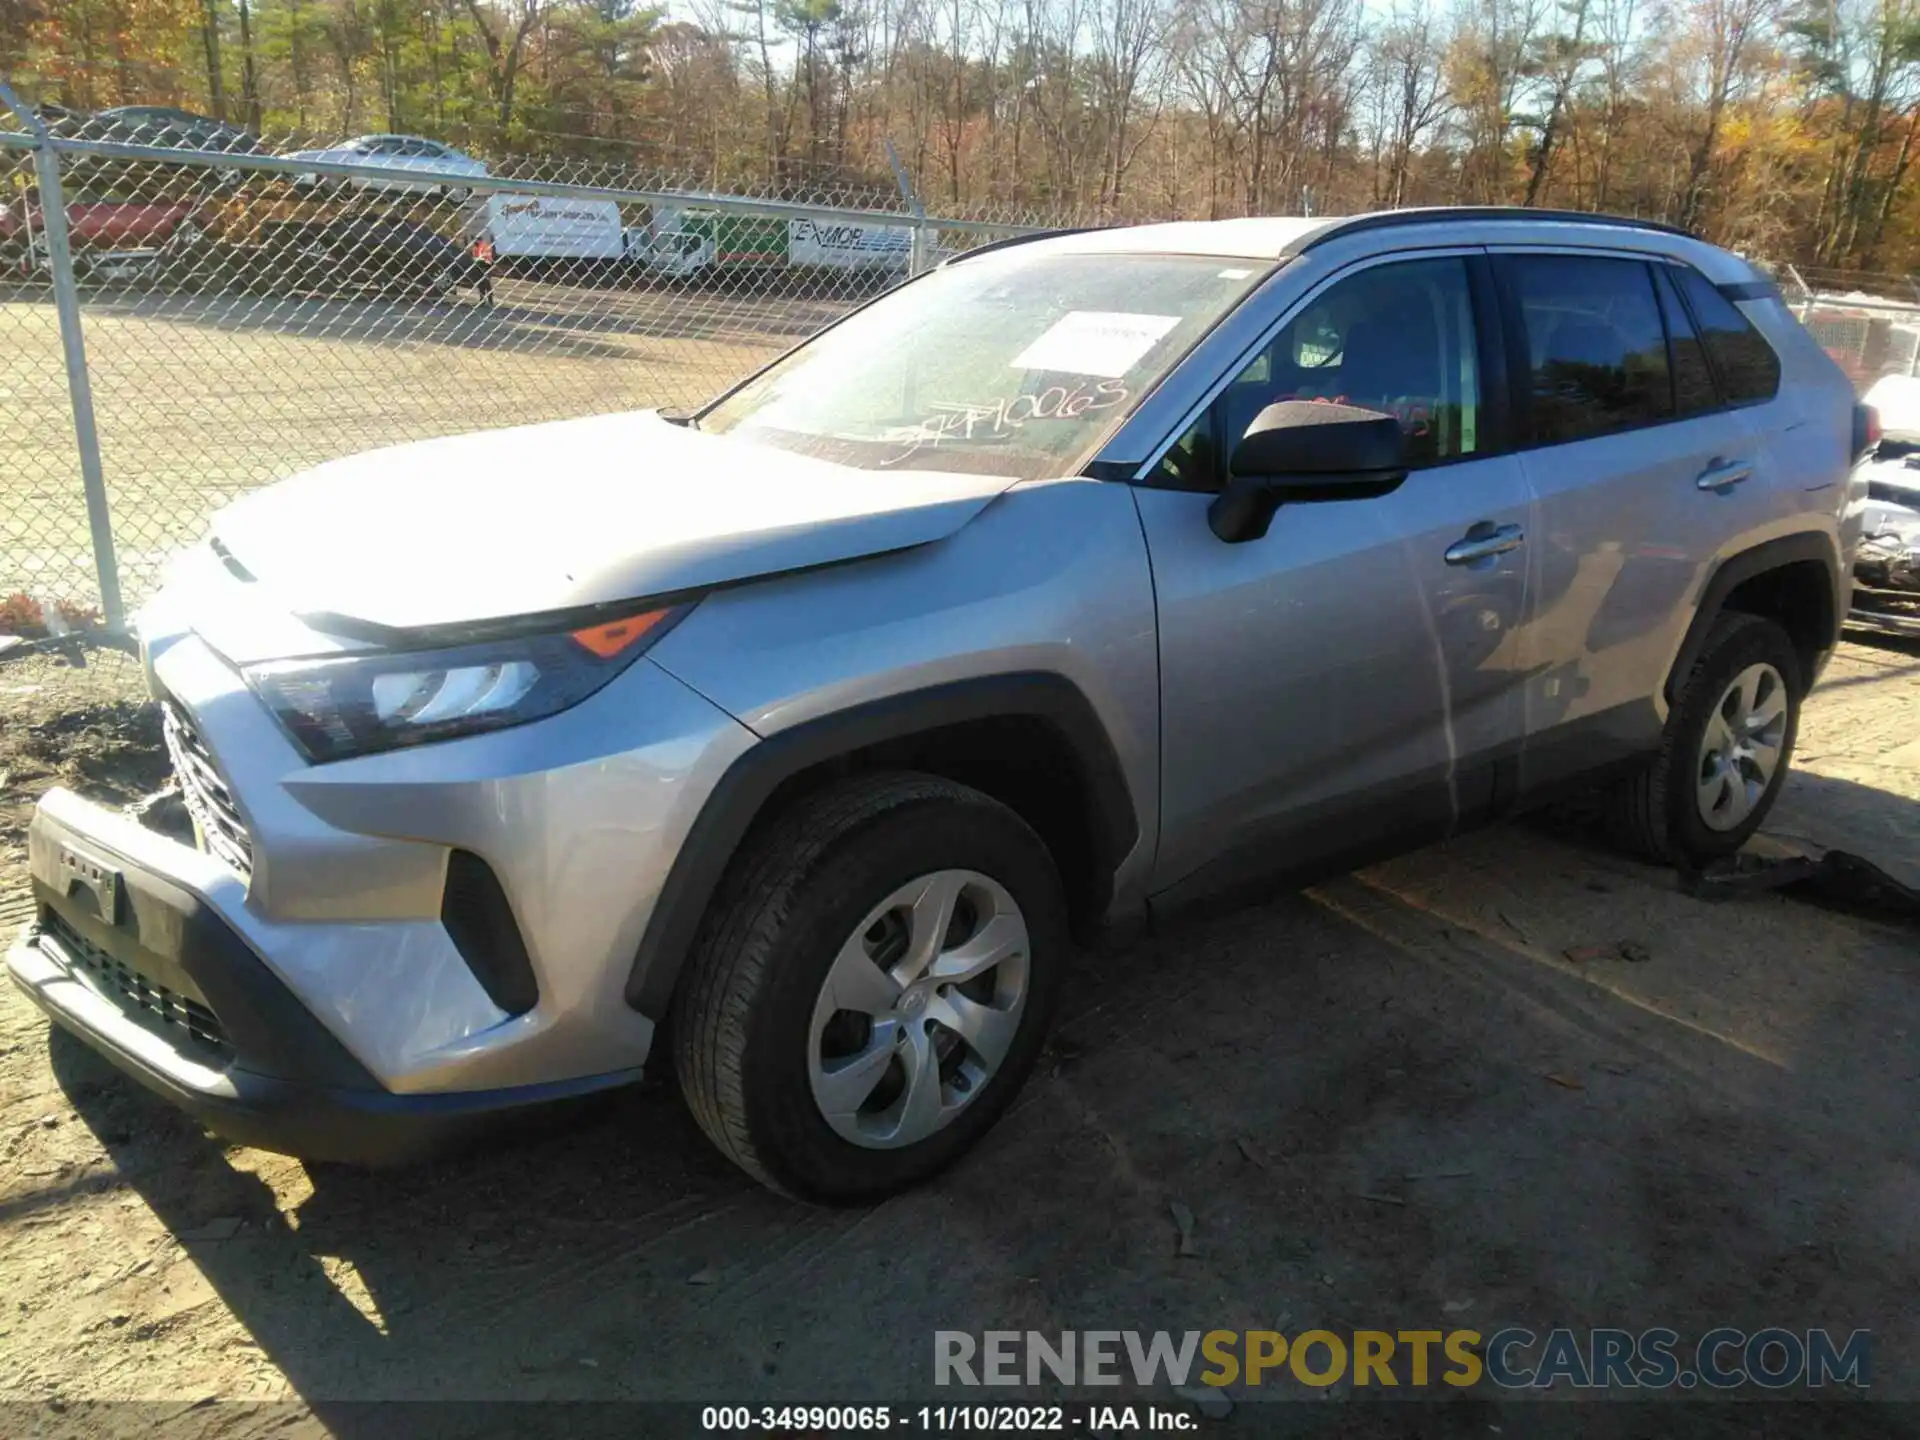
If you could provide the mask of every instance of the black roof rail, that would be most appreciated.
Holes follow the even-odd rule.
[[[940,262],[940,269],[977,256],[1034,241],[1087,232],[1101,227],[1077,226],[1038,230],[997,239],[950,256]],[[928,217],[935,229],[938,225],[938,217]]]
[[[1695,238],[1689,230],[1662,222],[1602,213],[1509,206],[1437,206],[1378,212],[1339,219],[1288,244],[1286,255],[1298,255],[1336,237],[1376,229],[1450,221],[1562,222],[1625,229],[1646,230]]]

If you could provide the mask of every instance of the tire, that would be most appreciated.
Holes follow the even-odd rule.
[[[956,1159],[991,1127],[1026,1079],[1044,1038],[1068,945],[1065,903],[1055,863],[1038,835],[1011,810],[977,791],[935,777],[900,773],[849,778],[808,797],[744,846],[711,904],[677,989],[670,1026],[677,1078],[695,1119],[720,1151],[764,1184],[798,1198],[826,1204],[874,1200],[921,1182]],[[841,980],[850,956],[891,925],[907,929],[906,957],[887,972],[894,950],[882,950],[863,975],[885,979],[912,970],[915,907],[876,913],[913,886],[983,882],[951,905],[957,919],[940,930],[933,970],[916,984],[924,1011],[903,990],[890,1020],[832,1006],[832,999],[853,998]],[[981,1055],[933,1021],[961,1002],[933,982],[962,946],[989,939],[980,918],[997,892],[996,927],[1009,900],[1025,927],[1024,956],[990,972],[987,1005],[966,1004],[976,1016],[995,1007],[998,1064],[969,1072]],[[879,1077],[859,1112],[841,1109],[831,1122],[815,1089],[856,1072]],[[824,1055],[836,1033],[845,1071]],[[845,1042],[846,1027],[865,1020],[866,1034]],[[919,1125],[930,1112],[945,1117],[924,1136]],[[915,1091],[909,1073],[940,1078]],[[1020,969],[1019,1003],[1006,976]],[[877,1138],[892,1123],[895,1138]]]
[[[204,228],[196,221],[189,219],[181,222],[160,246],[164,254],[194,253],[205,247],[207,238]]]
[[[1805,687],[1800,658],[1786,632],[1772,620],[1730,611],[1717,618],[1670,711],[1659,755],[1614,792],[1611,818],[1614,837],[1631,853],[1650,861],[1696,870],[1739,851],[1765,820],[1787,776]],[[1777,736],[1771,768],[1760,785],[1757,766],[1745,761],[1740,767],[1746,799],[1735,799],[1731,768],[1715,764],[1705,753],[1709,729],[1732,701],[1730,687],[1762,666],[1776,677],[1783,709],[1779,724],[1757,732],[1753,751],[1762,752],[1761,739]],[[1704,796],[1710,789],[1721,802],[1710,810]]]

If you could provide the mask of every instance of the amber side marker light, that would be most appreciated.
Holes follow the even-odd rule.
[[[600,625],[588,627],[571,632],[571,638],[600,659],[611,659],[644,637],[672,612],[667,609],[659,609]]]

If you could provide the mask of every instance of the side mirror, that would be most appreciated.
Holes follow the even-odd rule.
[[[1403,482],[1407,473],[1404,437],[1397,419],[1379,412],[1342,404],[1292,400],[1276,402],[1262,410],[1230,455],[1228,484],[1209,506],[1208,521],[1217,537],[1232,544],[1260,538],[1266,534],[1274,512],[1281,504],[1370,498],[1389,493]]]

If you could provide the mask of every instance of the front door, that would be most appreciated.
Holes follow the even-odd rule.
[[[1154,888],[1198,893],[1261,871],[1304,869],[1396,844],[1437,838],[1492,801],[1492,761],[1519,742],[1519,676],[1507,638],[1524,611],[1529,492],[1516,459],[1498,451],[1489,421],[1478,315],[1487,304],[1478,252],[1370,264],[1335,278],[1304,300],[1135,489],[1151,560],[1158,609],[1162,703],[1162,828]],[[1264,538],[1229,545],[1213,535],[1206,516],[1231,447],[1264,406],[1285,398],[1338,400],[1394,414],[1403,424],[1413,473],[1384,498],[1283,506]]]

